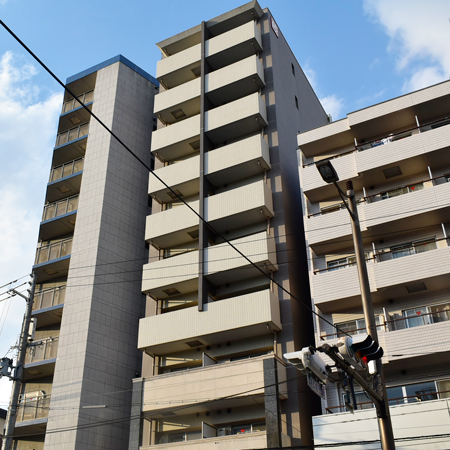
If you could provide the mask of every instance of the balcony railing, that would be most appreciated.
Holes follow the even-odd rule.
[[[43,394],[38,396],[28,398],[24,396],[19,400],[19,406],[17,414],[17,421],[26,421],[38,419],[43,418],[47,418],[49,411],[51,394]]]
[[[89,126],[88,122],[64,132],[57,135],[55,146],[56,147],[63,145],[74,140],[82,137],[88,134]]]
[[[378,316],[376,316],[376,328],[385,332],[390,332],[427,325],[449,321],[450,319],[450,303],[445,303],[441,304],[421,307],[403,311],[403,317],[386,320],[382,323],[380,321]],[[336,332],[320,336],[320,340],[334,339],[346,335],[350,335],[363,334],[367,332],[366,327],[350,327],[344,328],[342,324],[336,323],[335,326],[339,328],[342,332]]]
[[[44,246],[37,249],[35,264],[38,264],[53,260],[65,256],[70,255],[72,248],[72,244],[73,238],[69,238],[55,243]]]
[[[73,98],[63,103],[61,115],[68,112],[81,106],[79,102],[74,99],[76,98]],[[94,90],[92,90],[78,96],[77,98],[81,103],[85,104],[89,103],[93,101],[94,94]]]
[[[84,162],[84,158],[80,158],[56,167],[52,169],[50,174],[49,183],[53,182],[79,172],[83,170]]]
[[[63,200],[45,205],[42,220],[43,221],[49,220],[60,216],[77,210],[78,204],[78,200],[79,196],[76,195]]]
[[[388,144],[391,142],[397,141],[408,137],[416,133],[421,133],[450,124],[450,117],[445,117],[445,118],[430,122],[427,123],[418,127],[414,127],[404,131],[387,135],[354,147],[353,149],[331,157],[325,158],[323,160],[332,160],[346,155],[363,151],[376,147]],[[320,160],[301,165],[304,168],[316,164]]]
[[[35,311],[46,308],[58,305],[64,303],[66,288],[66,286],[60,286],[54,288],[35,293],[34,297],[33,306],[33,311]]]
[[[429,239],[424,239],[420,241],[409,243],[396,246],[392,246],[389,250],[383,251],[376,251],[371,257],[368,252],[365,258],[366,263],[370,261],[374,263],[379,263],[390,260],[412,255],[426,252],[438,249],[439,247],[438,243],[444,240],[448,246],[448,238],[435,239],[434,237]],[[314,275],[325,272],[330,272],[335,270],[342,269],[349,267],[356,266],[356,258],[353,256],[346,258],[348,262],[336,265],[331,265],[326,268],[312,271]]]
[[[436,400],[439,398],[449,398],[450,390],[443,390],[439,391],[435,390],[429,391],[431,392],[418,393],[414,395],[398,397],[394,398],[389,398],[389,402],[390,406],[408,403],[413,403],[427,401],[432,400]],[[327,414],[331,414],[335,413],[346,412],[346,408],[345,405],[338,405],[325,408]],[[358,410],[374,408],[373,402],[369,401],[363,402],[357,402],[357,408]]]
[[[415,183],[406,185],[401,185],[388,191],[380,191],[379,193],[357,199],[357,203],[367,203],[365,204],[376,202],[406,194],[433,187],[437,184],[442,184],[450,182],[450,174],[446,174],[441,176],[432,178],[425,179]],[[308,214],[308,218],[320,215],[328,214],[345,208],[345,204],[341,202],[322,208],[319,213]],[[428,186],[424,183],[431,182]]]
[[[55,337],[56,338],[50,338],[34,343],[28,348],[25,362],[26,364],[41,361],[48,359],[56,358],[58,346],[59,338]]]

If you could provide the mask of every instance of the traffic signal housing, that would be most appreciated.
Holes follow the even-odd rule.
[[[326,382],[328,376],[329,368],[319,355],[315,351],[309,347],[305,347],[300,351],[283,354],[284,358],[294,365],[300,370],[305,373],[312,372],[321,382]]]
[[[338,344],[339,352],[346,361],[357,368],[366,369],[371,361],[377,360],[383,356],[383,350],[373,338],[365,333],[360,335],[352,336],[346,336],[339,339]]]

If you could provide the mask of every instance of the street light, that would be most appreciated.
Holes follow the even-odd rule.
[[[368,334],[374,341],[378,342],[378,338],[367,270],[365,259],[363,243],[358,214],[355,194],[353,188],[353,184],[351,180],[346,181],[347,192],[345,194],[336,182],[340,180],[336,171],[329,160],[326,160],[315,163],[317,168],[324,181],[329,184],[334,184],[338,191],[341,198],[350,214],[354,246],[364,314],[366,326]],[[374,390],[382,394],[382,401],[375,401],[381,444],[383,450],[395,450],[395,445],[393,431],[388,404],[382,364],[381,359],[376,359],[376,375],[374,378]],[[348,198],[348,205],[345,199]]]

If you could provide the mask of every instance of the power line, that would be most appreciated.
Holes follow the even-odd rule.
[[[64,89],[67,92],[87,111],[89,115],[93,117],[111,136],[115,138],[117,142],[141,164],[178,199],[194,213],[205,225],[212,233],[220,238],[234,249],[240,256],[244,258],[259,271],[262,275],[267,277],[283,291],[305,308],[313,314],[318,315],[313,309],[292,294],[278,282],[274,280],[260,268],[255,264],[242,252],[226,238],[218,232],[193,208],[153,171],[150,166],[141,159],[111,130],[58,78],[19,38],[1,19],[0,23],[13,37]],[[329,324],[337,329],[330,321]]]

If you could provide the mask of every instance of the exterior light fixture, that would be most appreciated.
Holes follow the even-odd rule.
[[[336,171],[333,166],[329,160],[324,160],[319,162],[318,163],[317,161],[316,166],[323,180],[327,183],[334,183],[340,180],[339,179],[339,178]]]

